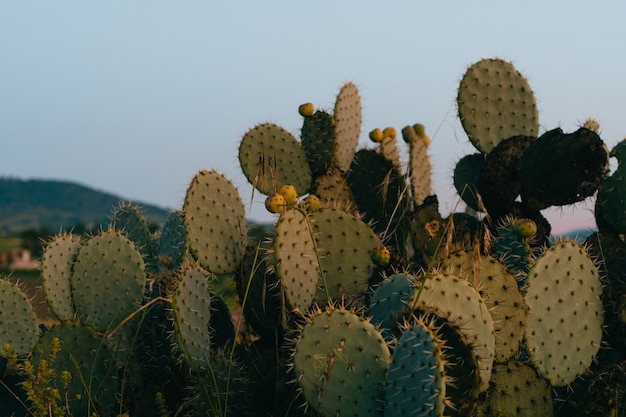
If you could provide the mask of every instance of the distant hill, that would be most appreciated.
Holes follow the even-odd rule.
[[[95,226],[107,223],[114,208],[118,206],[121,201],[129,202],[115,195],[95,190],[73,182],[50,180],[23,180],[11,178],[0,178],[0,233],[17,232],[30,228],[38,229],[45,226],[53,231],[58,231],[62,228],[67,229],[75,225]],[[165,209],[152,205],[131,201],[141,207],[144,214],[150,223],[163,223],[167,214]]]

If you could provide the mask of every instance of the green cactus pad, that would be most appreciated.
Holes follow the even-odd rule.
[[[311,236],[312,230],[309,219],[301,212],[297,210],[288,210],[280,216],[276,226],[275,253],[277,263],[276,268],[288,302],[294,308],[304,312],[310,307],[314,299],[320,272],[315,243]]]
[[[464,156],[458,161],[455,167],[453,177],[453,182],[458,194],[469,207],[476,211],[482,211],[479,201],[478,193],[477,189],[481,171],[484,164],[484,155],[479,153]]]
[[[395,347],[391,364],[388,372],[385,396],[385,417],[413,416],[418,417],[435,417],[442,416],[445,407],[446,379],[444,368],[445,361],[442,352],[444,348],[444,343],[440,338],[433,322],[427,323],[418,319],[416,324],[404,330]]]
[[[48,304],[51,310],[58,319],[62,321],[69,320],[74,317],[75,313],[72,299],[71,288],[71,278],[73,266],[78,251],[80,247],[80,242],[77,236],[65,233],[61,233],[54,236],[51,241],[46,244],[42,257],[42,270],[41,274],[42,280],[42,287]]]
[[[311,168],[312,174],[315,177],[322,175],[331,167],[335,144],[335,121],[332,115],[324,111],[316,111],[312,116],[304,118],[301,136],[301,141],[302,147],[306,154],[307,160]]]
[[[471,142],[480,152],[487,154],[501,141],[516,135],[536,136],[538,132],[538,114],[535,97],[527,81],[514,67],[511,63],[497,59],[483,59],[471,65],[466,71],[460,83],[457,97],[458,113],[463,127]]]
[[[57,387],[69,407],[70,415],[77,416],[87,416],[97,412],[97,415],[114,415],[114,410],[119,408],[116,399],[116,391],[118,387],[117,370],[113,359],[113,355],[105,339],[96,334],[91,328],[69,322],[65,322],[44,332],[34,349],[31,360],[36,374],[43,359],[55,371],[52,386]],[[66,392],[64,388],[63,371],[69,372],[71,378]],[[89,400],[93,399],[94,403]]]
[[[296,379],[309,406],[325,416],[381,416],[384,405],[384,385],[391,357],[389,350],[383,338],[374,325],[354,313],[341,308],[328,307],[326,311],[317,311],[310,317],[297,338],[292,355],[293,367]]]
[[[324,272],[326,288],[323,281],[318,281],[317,299],[326,300],[326,292],[332,298],[337,299],[344,295],[361,294],[367,290],[369,279],[374,269],[374,265],[371,256],[372,249],[381,244],[381,240],[364,222],[352,215],[339,210],[325,209],[312,214],[312,224],[319,254]]]
[[[504,362],[513,356],[517,352],[524,335],[526,320],[526,315],[523,297],[518,288],[516,278],[508,272],[504,265],[489,256],[478,256],[472,251],[459,251],[451,254],[447,257],[441,259],[441,268],[445,269],[452,268],[459,271],[459,275],[465,276],[477,288],[491,314],[494,328],[495,340],[495,362]]]
[[[256,126],[248,131],[243,137],[239,147],[239,159],[242,170],[249,182],[261,193],[267,195],[272,195],[283,185],[293,185],[301,196],[308,192],[312,182],[311,170],[308,163],[306,154],[301,145],[290,133],[275,124],[265,123]]]
[[[492,244],[492,253],[493,257],[501,262],[513,273],[520,274],[521,279],[520,286],[524,286],[524,278],[528,272],[533,259],[532,252],[530,245],[531,238],[523,238],[516,229],[515,225],[518,219],[510,216],[506,216],[498,227],[497,235]]]
[[[102,232],[88,240],[80,249],[77,256],[71,281],[72,292],[74,303],[78,317],[85,323],[89,324],[101,332],[111,329],[139,307],[143,299],[146,282],[146,273],[142,256],[133,243],[118,231],[110,230]]]
[[[39,337],[39,330],[35,313],[33,308],[25,293],[15,284],[12,283],[5,278],[0,278],[0,303],[2,307],[0,310],[0,342],[0,356],[5,357],[6,353],[4,349],[5,345],[9,344],[18,356],[29,354]]]
[[[244,252],[247,232],[247,223],[245,215],[245,209],[236,187],[223,175],[215,171],[200,170],[193,178],[186,194],[183,211],[189,250],[200,264],[214,274],[223,274],[235,271],[238,267]]]
[[[600,217],[597,222],[599,227],[604,223],[608,224],[615,231],[622,234],[626,233],[626,138],[616,145],[611,151],[610,156],[617,158],[618,166],[614,173],[609,177],[604,179],[598,192],[596,204],[596,218]]]
[[[369,313],[372,318],[372,322],[380,327],[382,333],[386,340],[390,340],[397,325],[397,320],[402,316],[402,312],[406,309],[406,304],[410,300],[414,285],[415,280],[414,276],[403,273],[396,273],[384,279],[376,289],[370,300],[369,309]]]
[[[566,205],[581,201],[595,193],[608,172],[609,166],[608,160],[609,156],[603,141],[596,133],[584,128],[579,129],[571,134],[566,134],[558,127],[543,134],[528,147],[520,159],[517,165],[518,174],[523,186],[522,197],[526,204],[539,210],[552,205]]]
[[[333,164],[345,173],[349,170],[352,163],[358,142],[361,126],[361,103],[359,93],[357,88],[353,83],[348,82],[341,88],[336,100],[334,109],[335,129],[335,143],[333,159]]]
[[[528,274],[528,288],[525,298],[528,309],[527,323],[525,336],[532,363],[545,378],[555,386],[567,385],[584,372],[591,364],[599,348],[602,339],[603,309],[601,298],[602,289],[598,269],[584,247],[574,241],[565,240],[557,242],[540,257]]]
[[[179,349],[189,366],[196,371],[204,371],[208,369],[212,345],[210,326],[212,301],[212,297],[205,272],[200,265],[187,263],[183,265],[178,275],[178,283],[172,298],[172,309],[175,327],[175,339]]]
[[[418,281],[409,304],[411,309],[438,315],[460,329],[470,342],[475,355],[478,359],[481,385],[483,391],[488,388],[491,371],[495,355],[495,340],[493,320],[487,306],[478,291],[466,280],[456,275],[436,272]]]
[[[544,417],[550,417],[554,415],[554,408],[551,396],[551,386],[546,380],[538,376],[535,370],[530,366],[517,360],[512,359],[508,362],[495,364],[492,376],[491,387],[485,403],[480,407],[486,416]]]

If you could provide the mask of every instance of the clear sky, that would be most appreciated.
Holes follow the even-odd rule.
[[[218,169],[237,184],[252,219],[264,221],[273,218],[263,210],[263,197],[257,193],[254,200],[236,159],[240,137],[257,123],[273,121],[298,136],[301,123],[297,105],[309,101],[320,107],[332,108],[337,89],[348,80],[359,86],[363,105],[362,146],[368,146],[367,134],[372,128],[423,123],[430,135],[435,192],[439,195],[443,215],[455,208],[456,199],[451,176],[456,160],[474,151],[459,123],[455,107],[456,88],[466,66],[482,58],[500,57],[510,61],[528,78],[537,98],[542,131],[558,127],[573,132],[589,115],[600,121],[602,138],[610,147],[626,136],[626,1],[479,1],[245,1],[63,1],[0,1],[0,176],[69,180],[128,198],[171,208],[180,207],[189,181],[198,169]],[[549,214],[556,232],[593,224],[592,204],[580,204]]]

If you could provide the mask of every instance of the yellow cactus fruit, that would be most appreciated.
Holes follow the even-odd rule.
[[[297,197],[298,195],[296,190],[294,186],[292,185],[282,185],[278,190],[278,194],[282,195],[284,198],[287,205],[290,206],[294,205],[297,201]]]
[[[385,137],[390,137],[391,139],[395,139],[397,133],[395,128],[391,127],[386,127],[383,131],[384,138]]]
[[[306,197],[305,202],[305,206],[308,210],[310,212],[316,212],[320,210],[321,206],[321,202],[319,198],[314,194],[310,194]]]
[[[382,130],[378,128],[375,128],[369,133],[369,137],[371,141],[377,143],[381,142],[384,138],[384,135]]]
[[[311,103],[304,103],[299,106],[298,111],[300,115],[304,117],[308,117],[313,115],[315,110],[313,104]]]
[[[372,260],[376,265],[384,268],[389,265],[391,258],[391,254],[389,249],[385,245],[380,244],[373,249],[371,255]]]
[[[285,209],[287,205],[285,198],[283,195],[277,193],[272,196],[268,197],[265,201],[265,206],[268,211],[272,213],[282,213]]]

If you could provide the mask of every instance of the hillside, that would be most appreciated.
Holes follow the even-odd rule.
[[[0,233],[17,232],[30,228],[36,229],[46,227],[54,231],[80,224],[88,226],[93,225],[105,224],[112,211],[124,199],[109,193],[101,192],[73,182],[50,180],[25,180],[10,178],[0,178]],[[133,201],[141,207],[149,222],[154,223],[162,223],[168,211],[156,206]]]

